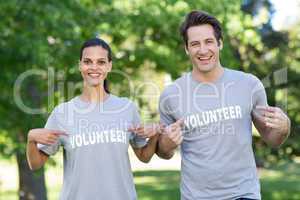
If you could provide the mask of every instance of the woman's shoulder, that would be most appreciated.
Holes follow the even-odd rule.
[[[125,108],[130,109],[137,109],[137,106],[135,102],[128,97],[120,96],[118,96],[110,94],[110,104],[112,104],[114,108],[119,107],[125,109]]]

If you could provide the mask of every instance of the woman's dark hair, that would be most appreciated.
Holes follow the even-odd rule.
[[[107,50],[108,54],[108,60],[111,61],[112,61],[112,52],[110,46],[103,40],[99,38],[93,38],[84,42],[81,48],[80,53],[80,61],[82,58],[83,50],[86,48],[95,46],[99,46],[106,50]],[[108,82],[105,78],[104,83],[104,88],[105,92],[110,93],[108,85]]]
[[[186,46],[188,45],[188,40],[187,31],[190,27],[200,25],[208,24],[212,26],[214,30],[214,34],[216,39],[218,43],[218,45],[220,45],[220,41],[223,40],[221,24],[220,23],[215,17],[205,12],[201,11],[192,11],[186,16],[185,20],[182,24],[180,28],[180,33],[184,41]]]

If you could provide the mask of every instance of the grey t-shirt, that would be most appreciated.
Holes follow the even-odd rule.
[[[146,140],[138,137],[134,134],[127,131],[128,126],[140,124],[140,119],[137,109],[133,103],[125,98],[120,98],[111,94],[103,103],[89,103],[82,101],[78,96],[68,102],[60,104],[53,110],[46,123],[45,128],[65,131],[68,136],[61,136],[56,144],[50,146],[38,144],[39,149],[49,155],[55,154],[62,145],[64,152],[64,170],[62,190],[60,196],[60,200],[81,200],[85,199],[92,200],[106,199],[113,200],[133,200],[137,199],[128,153],[128,147],[130,143],[134,147],[139,148],[146,145]]]
[[[267,105],[266,95],[263,85],[255,76],[246,73],[225,68],[221,77],[213,83],[205,83],[194,80],[191,73],[187,73],[165,89],[160,98],[159,108],[160,112],[161,122],[168,125],[179,119],[184,119],[183,136],[183,141],[181,145],[181,200],[216,200],[235,199],[240,197],[260,199],[260,188],[252,146],[252,114],[256,105]]]

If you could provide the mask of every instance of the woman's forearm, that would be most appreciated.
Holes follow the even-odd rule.
[[[47,160],[48,158],[48,156],[40,151],[37,146],[37,143],[29,138],[28,138],[26,151],[27,159],[29,166],[31,170],[36,170],[42,167]]]

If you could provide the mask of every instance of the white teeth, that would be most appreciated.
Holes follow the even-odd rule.
[[[98,73],[89,73],[88,75],[92,77],[99,77],[101,75]]]
[[[212,57],[211,56],[209,57],[198,57],[199,60],[208,60]]]

